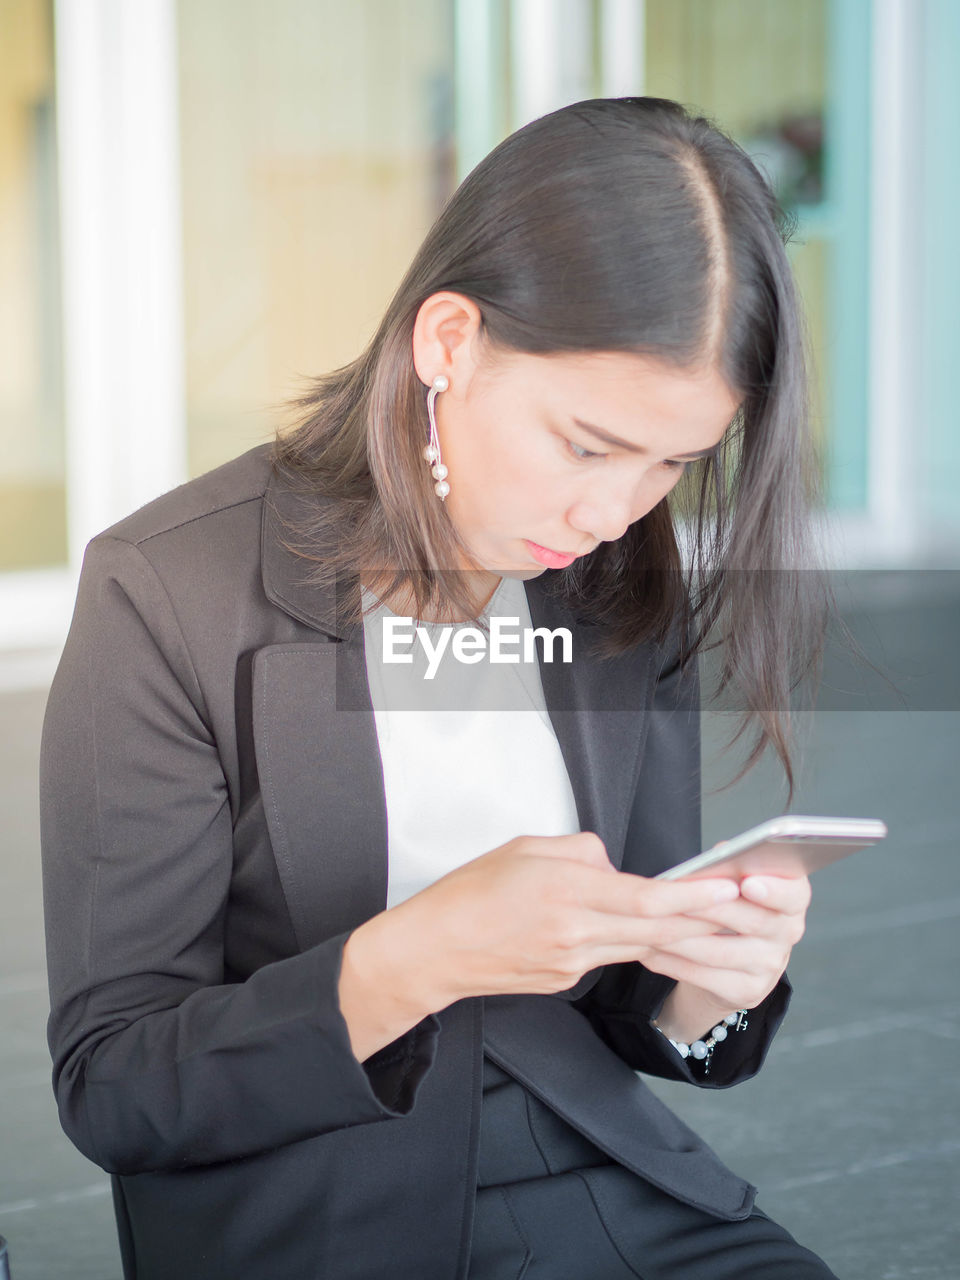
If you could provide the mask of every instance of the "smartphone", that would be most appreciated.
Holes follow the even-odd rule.
[[[657,878],[672,880],[692,875],[742,878],[750,873],[792,877],[805,875],[884,838],[888,832],[885,824],[880,820],[786,815],[765,822],[661,873]]]

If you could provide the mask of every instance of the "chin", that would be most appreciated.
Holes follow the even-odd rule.
[[[487,554],[477,554],[474,561],[476,572],[493,574],[509,579],[525,581],[541,576],[548,568],[530,560],[523,554],[518,556],[515,549],[505,548],[498,552],[492,547]],[[517,565],[517,559],[521,559],[521,564]]]

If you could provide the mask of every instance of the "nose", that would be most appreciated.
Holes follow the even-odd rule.
[[[645,469],[639,475],[626,469],[615,477],[611,468],[601,480],[591,482],[590,488],[583,491],[577,501],[568,509],[567,520],[572,527],[598,541],[615,541],[623,535],[631,524],[642,518],[670,491],[679,478],[679,473],[663,476]]]
[[[578,502],[567,512],[567,522],[573,528],[597,541],[615,541],[623,535],[631,523],[640,516],[632,513],[629,503],[617,500],[612,494],[609,502]]]

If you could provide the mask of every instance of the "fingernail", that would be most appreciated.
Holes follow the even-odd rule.
[[[769,896],[769,888],[764,880],[757,878],[749,877],[743,883],[747,889],[750,896],[757,899],[767,899]]]
[[[728,880],[718,882],[714,889],[714,901],[721,902],[731,901],[739,897],[739,890],[738,886],[735,882]]]

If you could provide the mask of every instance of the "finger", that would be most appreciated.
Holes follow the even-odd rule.
[[[594,873],[593,868],[584,868],[580,888],[584,906],[614,914],[659,918],[673,915],[692,914],[721,902],[730,901],[740,896],[736,880],[718,878],[677,881],[662,881],[625,873],[609,876]]]
[[[766,997],[777,983],[768,976],[759,977],[734,971],[716,970],[699,965],[692,961],[663,952],[649,952],[643,961],[644,966],[654,972],[700,988],[721,1004],[728,1005],[731,1010],[738,1008],[753,1009]]]
[[[662,922],[634,921],[635,931],[618,936],[602,935],[592,941],[583,943],[578,952],[581,971],[585,972],[606,965],[639,961],[646,966],[648,955],[671,956],[670,948],[698,935],[689,931],[710,928],[704,922],[684,917],[668,917]],[[605,915],[602,920],[608,922],[616,917]],[[661,933],[653,932],[662,927]]]
[[[732,971],[755,975],[775,971],[779,973],[785,970],[790,951],[790,946],[772,943],[764,939],[723,934],[682,938],[657,949],[709,968]]]
[[[736,901],[711,907],[697,913],[697,917],[714,925],[719,929],[726,929],[736,934],[771,940],[781,940],[793,945],[801,938],[804,930],[804,919],[802,914],[788,914],[767,909],[741,898]]]
[[[784,877],[752,875],[742,879],[740,888],[742,896],[752,902],[761,904],[768,909],[794,915],[804,913],[809,905],[811,898],[809,877]]]
[[[593,911],[583,911],[579,917],[583,944],[595,951],[610,947],[632,951],[652,947],[669,947],[686,939],[711,936],[716,933],[717,926],[697,916],[679,915],[657,918],[650,918]],[[604,962],[609,962],[610,956],[604,956]],[[629,959],[636,956],[624,956]]]
[[[691,879],[680,881],[662,881],[590,865],[567,858],[553,860],[549,866],[541,860],[541,869],[547,877],[551,896],[574,902],[579,906],[616,915],[657,918],[669,915],[692,914],[709,906],[740,897],[737,882],[730,879]]]

